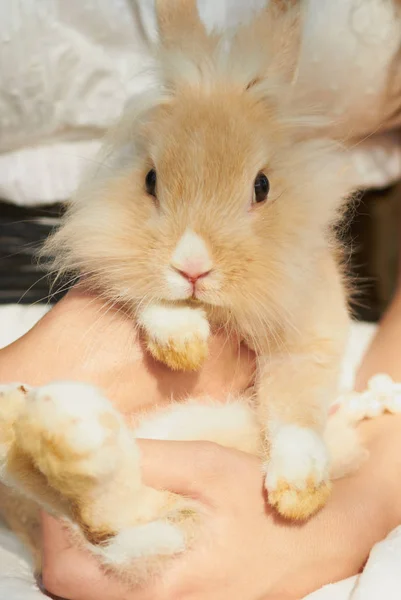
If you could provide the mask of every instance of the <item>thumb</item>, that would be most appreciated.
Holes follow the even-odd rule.
[[[218,495],[227,493],[227,488],[233,476],[238,477],[238,469],[246,459],[246,455],[238,451],[225,448],[210,442],[204,442],[144,440],[138,440],[141,453],[141,464],[144,483],[150,487],[162,490],[166,490],[195,499],[214,504]]]

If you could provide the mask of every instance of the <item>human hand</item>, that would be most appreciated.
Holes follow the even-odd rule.
[[[71,546],[68,536],[59,523],[49,517],[44,517],[44,550],[43,580],[47,591],[70,600],[219,600],[298,600],[323,585],[355,574],[362,568],[372,546],[401,522],[400,513],[391,500],[399,493],[400,463],[393,457],[399,455],[399,431],[401,422],[398,417],[384,417],[362,425],[361,434],[371,453],[370,458],[356,475],[335,483],[332,497],[327,506],[311,520],[301,525],[281,522],[266,506],[260,462],[256,458],[208,443],[141,442],[145,482],[149,485],[188,494],[200,500],[204,524],[194,547],[172,563],[161,581],[151,583],[143,589],[129,589],[104,574],[94,559]]]
[[[217,399],[224,399],[228,394],[243,391],[252,383],[255,368],[254,355],[234,337],[227,339],[226,334],[216,333],[210,337],[209,357],[200,371],[195,373],[173,373],[168,368],[152,359],[145,350],[132,316],[117,307],[105,304],[102,299],[79,288],[75,288],[52,309],[31,331],[8,347],[0,350],[0,382],[18,381],[33,385],[43,385],[50,381],[75,380],[99,386],[123,414],[129,415],[144,408],[171,402],[172,397],[177,400],[189,396],[210,395]]]

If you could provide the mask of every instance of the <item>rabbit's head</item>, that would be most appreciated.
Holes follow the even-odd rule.
[[[157,81],[151,89],[135,98],[117,128],[112,133],[103,160],[110,168],[89,179],[78,193],[61,228],[49,245],[56,249],[56,268],[79,271],[112,299],[135,306],[154,301],[198,301],[210,306],[257,315],[264,314],[275,320],[283,317],[311,281],[318,261],[330,242],[330,229],[339,212],[347,187],[338,152],[328,142],[308,141],[302,133],[305,121],[291,106],[291,93],[296,64],[300,28],[299,1],[272,0],[253,22],[239,30],[221,35],[207,33],[200,21],[194,0],[158,1],[160,40]]]

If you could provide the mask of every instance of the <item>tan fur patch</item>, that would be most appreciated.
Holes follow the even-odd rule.
[[[310,478],[305,489],[300,490],[290,485],[285,481],[280,481],[275,491],[269,492],[268,497],[269,502],[284,518],[296,521],[302,521],[307,519],[315,513],[325,505],[331,493],[331,483],[324,482],[317,486],[312,478]]]
[[[173,370],[178,371],[196,371],[200,369],[208,355],[208,345],[206,341],[200,338],[197,338],[188,343],[178,346],[172,341],[165,345],[157,344],[154,340],[148,339],[147,344],[148,349],[155,359],[165,364]]]
[[[115,415],[108,412],[106,412],[99,415],[98,420],[101,425],[112,433],[117,433],[120,428],[120,424],[118,420]]]
[[[106,542],[115,536],[117,532],[109,530],[111,529],[105,525],[102,527],[99,523],[95,524],[91,524],[83,514],[82,507],[75,505],[72,509],[72,514],[75,520],[79,525],[85,538],[93,545],[100,545]]]

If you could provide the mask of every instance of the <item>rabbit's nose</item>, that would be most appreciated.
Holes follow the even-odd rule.
[[[197,234],[188,228],[183,234],[174,250],[171,259],[170,265],[173,269],[194,286],[198,280],[207,276],[213,270],[213,263],[206,244],[202,237]]]
[[[175,270],[183,277],[189,281],[190,283],[195,284],[198,280],[207,276],[211,271],[211,269],[210,269],[206,271],[201,271],[194,269],[181,270],[176,268]]]

